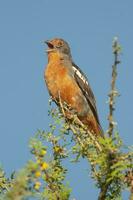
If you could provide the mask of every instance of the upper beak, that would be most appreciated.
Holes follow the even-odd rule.
[[[52,43],[48,40],[46,41],[45,42],[49,48],[48,50],[55,48],[54,47]]]

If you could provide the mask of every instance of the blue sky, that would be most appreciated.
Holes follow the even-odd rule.
[[[0,161],[8,174],[14,170],[21,168],[30,157],[28,146],[29,139],[33,136],[37,129],[43,129],[47,130],[49,120],[47,115],[48,105],[48,93],[43,78],[43,72],[47,62],[47,58],[45,52],[45,47],[42,41],[56,37],[61,37],[68,41],[72,50],[73,59],[78,66],[85,72],[91,84],[97,100],[97,105],[102,126],[106,130],[108,125],[107,118],[108,111],[107,98],[107,94],[109,90],[111,71],[111,67],[113,59],[111,46],[113,37],[118,36],[123,49],[121,57],[122,62],[119,68],[117,87],[121,96],[117,100],[117,107],[115,117],[118,123],[118,129],[122,137],[127,145],[131,145],[133,140],[132,129],[132,123],[133,107],[132,109],[133,95],[132,89],[133,81],[133,62],[132,58],[133,46],[132,42],[133,38],[133,28],[132,24],[133,16],[133,0],[124,1],[118,0],[109,1],[105,0],[98,1],[94,0],[89,0],[79,1],[75,0],[71,1],[69,0],[65,1],[59,0],[55,1],[51,0],[22,0],[24,1],[16,0],[9,1],[5,0],[0,0],[0,94]],[[78,200],[86,199],[87,196],[92,199],[96,199],[97,193],[91,181],[88,177],[87,163],[83,160],[78,166],[70,164],[70,184],[73,188],[73,196]]]

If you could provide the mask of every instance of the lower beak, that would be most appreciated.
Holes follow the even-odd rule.
[[[54,49],[46,49],[46,52],[50,52],[54,51]]]

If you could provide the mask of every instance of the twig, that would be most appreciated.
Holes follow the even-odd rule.
[[[107,191],[109,186],[109,184],[105,184],[102,188],[99,195],[98,200],[105,200]]]
[[[118,57],[120,53],[120,48],[121,50],[119,43],[118,45],[118,41],[117,38],[114,38],[113,44],[112,48],[113,48],[114,59],[114,63],[112,67],[112,75],[111,86],[111,90],[108,96],[109,96],[109,117],[108,115],[109,126],[107,131],[110,137],[112,137],[114,129],[116,122],[114,120],[113,113],[114,115],[115,105],[114,107],[115,103],[115,97],[119,95],[115,85],[116,84],[117,72],[117,66],[120,62],[118,58]]]
[[[64,111],[63,105],[61,100],[60,91],[58,92],[59,98],[59,103],[62,113],[64,117],[66,116],[65,113],[65,109]]]

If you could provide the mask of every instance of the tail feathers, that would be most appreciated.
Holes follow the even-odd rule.
[[[80,121],[81,120],[83,124],[87,125],[89,131],[98,136],[102,136],[103,138],[104,134],[103,130],[101,126],[96,120],[94,117],[95,116],[90,116],[90,115],[86,117],[80,117]]]
[[[104,132],[100,124],[98,124],[100,136],[104,137]]]

